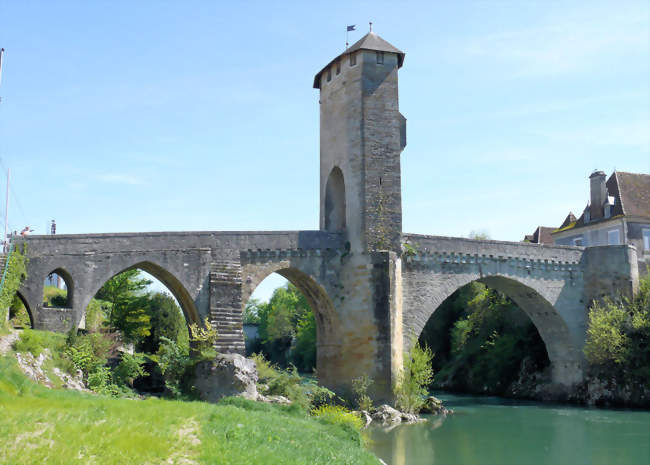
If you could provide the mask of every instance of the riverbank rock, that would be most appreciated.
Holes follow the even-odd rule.
[[[372,422],[372,418],[369,412],[365,410],[364,410],[357,412],[360,416],[364,423],[363,429],[366,429]]]
[[[421,413],[439,415],[444,415],[453,414],[453,410],[445,408],[442,401],[434,396],[430,396],[425,399],[424,404],[420,412]]]
[[[386,404],[384,404],[377,408],[377,409],[372,415],[372,419],[383,425],[395,424],[396,423],[401,423],[402,419],[402,413]]]
[[[255,400],[266,403],[286,405],[293,403],[291,400],[283,396],[279,395],[274,395],[266,396],[258,393],[258,395]]]
[[[418,423],[426,420],[422,419],[417,415],[398,411],[398,410],[386,404],[384,404],[377,408],[370,416],[372,420],[377,422],[384,426],[395,425],[401,423]]]
[[[256,384],[258,377],[255,361],[246,358],[239,354],[231,354],[218,354],[214,360],[208,360],[197,363],[195,370],[195,385],[200,394],[201,399],[210,402],[217,402],[222,398],[228,396],[239,396],[256,401],[259,396],[257,391]]]
[[[50,358],[50,354],[49,349],[44,349],[36,358],[30,352],[20,353],[16,353],[16,358],[21,369],[30,379],[49,388],[54,386],[42,368],[43,363]]]
[[[68,374],[55,367],[53,369],[54,374],[60,378],[62,382],[62,388],[69,389],[86,392],[90,392],[84,384],[83,379],[83,374],[81,370],[77,370],[74,376]]]

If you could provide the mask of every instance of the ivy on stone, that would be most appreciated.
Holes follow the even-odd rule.
[[[7,270],[0,294],[0,317],[2,325],[6,325],[7,313],[22,283],[27,278],[27,271],[26,244],[21,247],[17,247],[8,255],[6,264]],[[0,270],[1,274],[5,270]]]

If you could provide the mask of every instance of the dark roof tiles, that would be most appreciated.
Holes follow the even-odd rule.
[[[324,71],[336,61],[342,57],[358,50],[363,50],[380,51],[398,54],[398,67],[401,67],[404,61],[405,53],[395,47],[373,32],[369,32],[346,50],[328,63],[324,68],[315,75],[313,86],[315,88],[320,88],[320,77]]]
[[[608,195],[614,198],[614,210],[609,218],[602,218],[586,223],[583,212],[580,217],[576,220],[574,225],[570,227],[570,213],[561,226],[555,232],[583,227],[587,225],[609,220],[612,217],[624,216],[629,217],[637,217],[650,218],[650,174],[634,173],[615,171],[606,182],[606,186]]]

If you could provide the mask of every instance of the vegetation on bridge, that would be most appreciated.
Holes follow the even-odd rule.
[[[14,248],[7,257],[7,262],[5,266],[6,270],[0,270],[0,279],[2,279],[2,287],[0,291],[0,325],[6,330],[7,313],[9,309],[18,300],[17,292],[21,284],[27,276],[27,260],[25,257],[25,245],[21,248]]]

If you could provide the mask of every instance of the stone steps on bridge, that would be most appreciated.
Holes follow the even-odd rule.
[[[211,264],[210,280],[215,282],[228,283],[241,283],[241,267],[240,262],[224,260],[220,260]]]
[[[218,302],[220,306],[211,306],[209,319],[212,325],[217,329],[218,337],[215,348],[218,352],[225,353],[234,352],[244,354],[245,350],[241,304],[241,291],[242,275],[240,262],[232,260],[220,260],[211,263],[210,274],[211,298]]]

